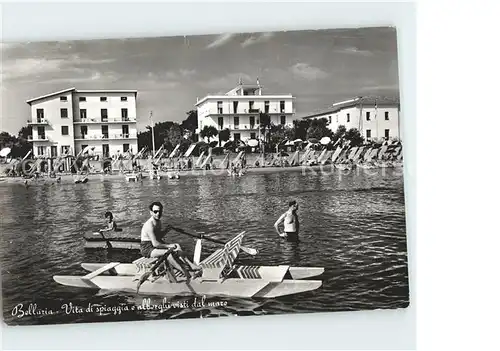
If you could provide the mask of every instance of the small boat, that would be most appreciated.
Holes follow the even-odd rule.
[[[167,175],[168,179],[179,179],[180,177],[179,172],[168,172]]]
[[[242,232],[224,244],[224,247],[216,251],[206,258],[199,264],[203,269],[202,275],[194,278],[189,283],[180,271],[175,272],[175,279],[169,278],[169,269],[151,271],[158,263],[157,258],[141,258],[130,264],[115,262],[104,264],[82,264],[83,268],[91,271],[83,276],[69,276],[57,275],[52,278],[58,283],[68,286],[90,289],[139,293],[149,295],[192,295],[225,296],[248,298],[273,298],[317,290],[322,284],[322,280],[301,280],[305,278],[323,273],[323,268],[313,267],[291,267],[286,265],[272,266],[232,266],[239,253],[245,232]],[[197,262],[196,257],[192,261]]]
[[[75,185],[76,184],[81,183],[87,183],[88,181],[88,177],[85,176],[84,178],[78,178],[74,180]]]
[[[353,167],[349,164],[335,164],[334,167],[340,170],[351,170],[352,168]]]
[[[125,178],[127,182],[136,182],[140,181],[143,177],[142,173],[131,173],[133,174],[126,175]]]
[[[372,169],[377,167],[373,164],[367,163],[359,163],[358,162],[357,167],[364,169]]]
[[[272,279],[278,273],[281,271],[281,266],[257,266],[235,265],[232,274],[235,277],[245,279]],[[134,276],[141,273],[141,265],[147,264],[154,259],[141,258],[131,263],[121,263],[103,273],[114,276],[118,275],[125,276]],[[285,276],[291,279],[304,279],[314,277],[324,273],[324,268],[318,267],[295,267],[289,266]],[[107,263],[82,263],[81,266],[84,270],[91,272],[103,268]]]
[[[156,171],[150,171],[149,176],[151,180],[160,180],[161,178],[160,174]]]

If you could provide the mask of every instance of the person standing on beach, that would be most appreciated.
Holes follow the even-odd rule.
[[[300,224],[297,212],[298,210],[298,206],[297,201],[293,200],[288,202],[288,210],[280,216],[274,225],[276,231],[280,237],[286,238],[287,241],[295,242],[299,242],[299,228]],[[280,232],[279,227],[282,221],[284,224],[284,233]]]

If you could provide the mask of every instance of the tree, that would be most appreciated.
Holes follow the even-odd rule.
[[[210,139],[213,137],[217,136],[218,132],[216,128],[213,126],[206,126],[201,130],[200,135],[200,137],[203,138],[208,138],[208,142],[210,142]]]
[[[306,140],[307,138],[307,131],[311,124],[311,120],[309,119],[304,119],[300,120],[295,120],[293,121],[294,127],[294,140],[297,139]]]
[[[193,135],[194,133],[198,127],[198,117],[197,110],[191,110],[187,112],[186,111],[187,117],[181,124],[181,127],[185,130],[190,131]]]
[[[220,146],[222,141],[228,141],[230,138],[230,131],[227,127],[226,129],[220,131],[218,135],[219,139],[219,146]]]
[[[333,133],[332,139],[333,143],[337,142],[341,137],[343,137],[346,132],[346,127],[343,125],[339,125],[339,126],[334,134]]]
[[[260,122],[260,126],[261,132],[264,136],[264,141],[267,142],[268,142],[269,135],[268,135],[267,131],[270,130],[272,124],[271,123],[271,117],[266,113],[260,112],[259,118]]]
[[[318,119],[313,119],[310,126],[307,130],[307,139],[309,139],[314,138],[319,140],[323,137],[328,136],[329,138],[332,134],[331,130],[327,127],[328,121],[326,118],[322,118]]]
[[[32,127],[30,126],[25,126],[21,128],[18,133],[18,138],[28,140],[28,137],[32,135]]]
[[[270,140],[269,144],[270,148],[275,149],[277,145],[281,143],[285,140],[293,140],[294,134],[294,129],[286,126],[280,125],[274,126],[276,125],[271,125],[270,132]]]
[[[360,146],[364,143],[364,139],[361,135],[358,129],[354,128],[351,128],[346,132],[345,137],[346,140],[350,140],[351,142],[350,146]]]

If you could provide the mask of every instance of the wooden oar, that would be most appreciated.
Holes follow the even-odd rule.
[[[101,230],[99,230],[99,232],[102,237],[105,241],[108,249],[112,249],[113,248],[111,244],[107,238],[106,238]]]
[[[182,229],[174,227],[170,227],[174,230],[186,235],[199,239],[205,239],[205,240],[224,245],[227,243],[225,242],[202,235],[198,235],[187,232]],[[242,246],[239,248],[246,253],[250,255],[254,256],[258,254],[258,251],[255,249]]]

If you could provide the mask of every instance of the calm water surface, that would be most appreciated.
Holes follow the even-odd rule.
[[[3,314],[7,324],[33,324],[108,321],[271,314],[293,312],[338,311],[406,307],[409,300],[406,243],[404,192],[402,171],[397,168],[365,171],[317,173],[298,171],[271,173],[249,173],[240,179],[219,175],[189,176],[177,180],[145,181],[140,183],[94,179],[86,184],[33,185],[27,188],[19,184],[0,185],[0,253],[2,273]],[[325,267],[325,273],[316,279],[323,279],[323,286],[316,291],[273,299],[207,298],[205,306],[184,308],[173,306],[164,310],[131,311],[131,306],[143,306],[144,297],[133,294],[111,293],[62,286],[54,282],[53,275],[85,275],[80,266],[81,262],[130,262],[139,257],[138,252],[92,252],[84,250],[84,234],[103,226],[103,213],[108,210],[113,212],[120,226],[135,229],[139,237],[141,224],[148,218],[148,203],[159,199],[165,206],[164,220],[186,229],[226,240],[243,230],[247,230],[244,245],[258,249],[260,254],[253,257],[241,252],[236,263],[252,265],[271,265],[318,266]],[[297,245],[279,240],[272,224],[285,211],[288,199],[297,199],[300,205],[301,243]],[[194,239],[177,233],[170,233],[171,240],[180,243],[191,255],[194,245]],[[13,317],[13,312],[20,303],[25,314],[30,304],[35,305],[39,314],[21,316],[20,311]],[[194,297],[168,297],[168,303],[193,303]],[[220,247],[204,241],[203,258]],[[63,305],[81,306],[84,311],[73,310],[68,314]],[[228,305],[221,307],[208,307],[207,302],[222,302]],[[151,304],[161,304],[164,297],[151,297]],[[95,313],[84,312],[90,303]]]

